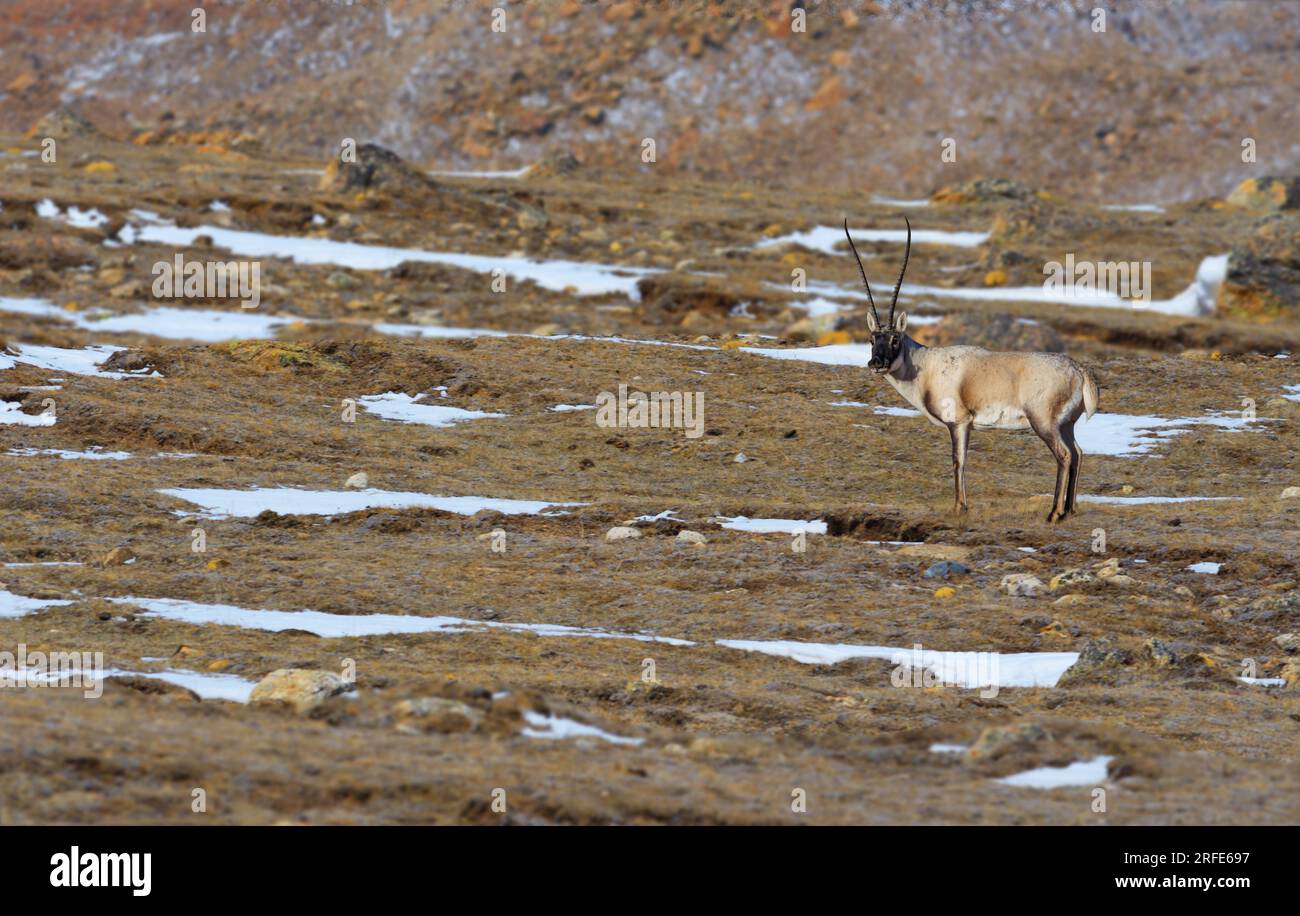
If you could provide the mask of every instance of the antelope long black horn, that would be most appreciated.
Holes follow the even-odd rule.
[[[856,261],[867,292],[871,309],[876,321],[877,327],[880,324],[874,301],[864,268],[848,229],[847,222],[847,218],[844,219],[844,228],[845,234]]]
[[[910,254],[911,236],[910,220],[905,216],[905,221],[907,225],[907,239],[903,264],[894,292],[890,308],[889,323],[889,327],[893,328],[895,308]]]

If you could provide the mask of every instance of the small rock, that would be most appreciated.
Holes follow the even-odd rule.
[[[1050,589],[1054,591],[1064,587],[1078,585],[1094,581],[1095,576],[1086,570],[1078,568],[1073,568],[1065,571],[1052,578],[1049,584]]]
[[[605,538],[607,542],[612,542],[627,539],[641,538],[641,533],[639,529],[628,526],[616,526],[609,529],[606,534]]]
[[[676,541],[698,546],[702,546],[707,544],[707,538],[701,533],[689,530],[682,530],[677,534]]]
[[[399,721],[397,727],[399,731],[414,733],[452,733],[474,731],[481,723],[485,715],[479,709],[459,701],[440,697],[422,697],[399,702],[395,708]]]
[[[1119,558],[1111,558],[1095,565],[1096,573],[1097,578],[1105,579],[1119,574],[1120,564]]]
[[[955,575],[965,575],[970,573],[970,568],[961,563],[950,560],[943,560],[932,565],[925,571],[924,576],[927,578],[937,578],[941,577],[946,578]]]
[[[956,590],[950,586],[943,586],[934,591],[934,597],[943,599],[953,597],[956,595]]]
[[[1144,647],[1154,664],[1158,667],[1171,667],[1177,664],[1178,656],[1168,645],[1157,639],[1151,638],[1144,643]]]
[[[1102,579],[1107,585],[1119,588],[1127,588],[1136,585],[1136,580],[1129,576],[1122,574],[1115,574]]]
[[[369,486],[368,475],[364,472],[357,472],[348,478],[345,485],[349,488],[358,489],[364,489]]]
[[[1282,492],[1280,498],[1285,499],[1296,498],[1300,498],[1300,486],[1288,486]]]
[[[287,704],[299,713],[309,712],[330,697],[345,691],[349,685],[339,676],[329,672],[307,669],[291,669],[273,670],[254,686],[249,698],[250,704]]]
[[[1004,576],[1000,584],[1000,588],[1006,591],[1008,595],[1015,597],[1033,597],[1040,593],[1045,586],[1039,578],[1031,574],[1012,574]]]
[[[1295,652],[1300,651],[1300,633],[1285,633],[1275,637],[1274,642],[1280,648],[1288,652]]]
[[[737,454],[733,460],[736,463],[744,463],[749,460],[747,456],[742,452]]]
[[[1031,723],[1012,726],[990,726],[983,731],[968,752],[970,758],[994,759],[1012,751],[1029,751],[1036,744],[1045,740],[1049,737],[1046,731],[1039,725]]]
[[[1090,666],[1103,665],[1126,665],[1132,662],[1132,655],[1125,649],[1113,647],[1109,639],[1102,637],[1087,641],[1081,651],[1078,663]]]
[[[1081,605],[1087,603],[1089,599],[1087,595],[1079,593],[1073,593],[1064,595],[1053,602],[1053,606],[1066,607],[1072,607]]]

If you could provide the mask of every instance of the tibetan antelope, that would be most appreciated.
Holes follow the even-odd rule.
[[[907,247],[886,324],[880,323],[866,274],[845,220],[845,233],[863,279],[871,309],[868,319],[872,347],[868,367],[877,374],[882,374],[900,395],[933,423],[947,427],[951,438],[956,512],[966,512],[965,466],[971,429],[1031,429],[1047,444],[1058,464],[1054,501],[1046,521],[1054,524],[1074,511],[1082,454],[1074,435],[1074,425],[1081,415],[1093,416],[1098,406],[1099,388],[1092,373],[1065,355],[1039,352],[995,352],[974,346],[924,347],[906,334],[907,314],[894,312],[910,253],[911,229],[907,220]]]

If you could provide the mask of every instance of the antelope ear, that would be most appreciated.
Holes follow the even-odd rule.
[[[866,316],[867,325],[870,332],[875,333],[880,330],[879,322],[876,316],[873,312],[868,312]]]
[[[905,332],[907,324],[907,316],[906,312],[900,312],[895,316],[894,323],[894,329],[900,333]]]

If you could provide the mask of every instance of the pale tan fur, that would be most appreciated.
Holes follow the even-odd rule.
[[[967,510],[964,468],[971,429],[1032,429],[1048,446],[1058,463],[1057,486],[1048,522],[1056,522],[1074,511],[1082,453],[1074,438],[1074,425],[1081,415],[1093,416],[1099,403],[1099,388],[1091,372],[1067,356],[1053,353],[998,352],[967,346],[924,348],[905,335],[902,348],[884,375],[901,396],[931,421],[950,430],[953,455],[956,511]],[[906,326],[906,315],[899,315],[896,328],[900,333]]]

